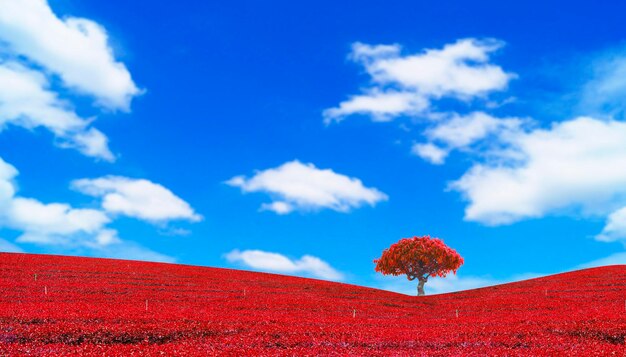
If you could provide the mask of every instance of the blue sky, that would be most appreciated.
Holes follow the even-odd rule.
[[[185,3],[0,0],[0,205],[0,250],[142,259],[276,272],[328,279],[412,293],[415,287],[406,280],[375,275],[372,260],[399,238],[420,235],[438,236],[463,255],[466,263],[454,277],[430,281],[425,287],[431,293],[470,288],[595,265],[626,263],[626,117],[626,51],[623,26],[624,5],[616,1],[599,6],[585,2],[494,2],[453,3],[398,1],[390,5],[373,1],[349,2],[191,2]]]

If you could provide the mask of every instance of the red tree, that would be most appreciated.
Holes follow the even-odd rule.
[[[419,279],[418,289],[418,296],[424,295],[424,285],[430,276],[435,276],[444,277],[450,272],[456,273],[459,267],[463,264],[464,260],[456,251],[445,245],[443,241],[437,238],[431,238],[428,236],[402,239],[383,251],[382,255],[379,259],[373,260],[376,264],[375,270],[385,275],[392,275],[396,276],[406,274],[409,281]]]

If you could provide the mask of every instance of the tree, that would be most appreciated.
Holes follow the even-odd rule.
[[[428,236],[421,237],[405,238],[392,245],[387,249],[383,251],[382,255],[379,259],[373,260],[376,265],[375,270],[385,275],[392,275],[397,276],[406,274],[409,281],[418,279],[419,283],[417,288],[418,296],[424,295],[424,285],[430,276],[444,277],[451,272],[455,274],[459,267],[463,264],[464,260],[456,251],[445,245],[442,240]]]

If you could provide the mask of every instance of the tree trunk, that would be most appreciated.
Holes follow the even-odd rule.
[[[417,295],[420,296],[424,296],[425,294],[424,289],[424,285],[426,281],[425,279],[419,279],[419,282],[417,288]]]

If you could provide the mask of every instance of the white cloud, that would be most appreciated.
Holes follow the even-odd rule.
[[[385,45],[371,45],[359,42],[352,43],[352,50],[349,57],[353,61],[367,64],[371,64],[378,60],[391,58],[391,59],[399,57],[402,49],[399,44]]]
[[[69,101],[61,99],[60,93],[71,95],[82,94],[92,96],[97,104],[108,109],[129,111],[132,98],[141,92],[134,83],[125,65],[115,59],[104,28],[90,20],[70,17],[58,18],[45,0],[0,0],[0,129],[13,125],[30,129],[45,128],[54,135],[57,146],[76,149],[85,155],[111,161],[115,159],[108,146],[108,137],[90,125],[94,119],[81,117]],[[171,261],[172,258],[158,254],[131,242],[125,242],[120,239],[116,230],[106,227],[112,220],[104,210],[75,208],[65,203],[43,203],[36,199],[17,196],[14,179],[18,171],[0,158],[0,225],[22,232],[18,240],[24,242],[62,246],[68,249],[86,249],[112,255],[129,254]]]
[[[111,229],[100,229],[98,233],[95,237],[95,240],[98,246],[102,247],[112,245],[112,244],[120,242],[120,241],[117,230]]]
[[[174,262],[175,258],[155,252],[136,243],[120,239],[116,230],[107,226],[112,220],[103,210],[76,208],[64,203],[43,203],[35,199],[16,196],[16,189],[15,178],[18,174],[17,169],[0,158],[0,227],[7,228],[21,232],[16,241],[23,243],[46,245],[54,249],[62,249],[62,253],[73,252],[86,252],[104,257],[169,262]],[[21,252],[21,248],[10,242],[0,238],[0,251],[8,251]]]
[[[17,253],[23,253],[24,251],[18,246],[4,239],[0,239],[0,252]]]
[[[519,134],[532,121],[528,119],[512,118],[497,118],[483,112],[473,112],[466,115],[453,114],[449,115],[440,114],[432,126],[426,129],[424,133],[429,142],[414,144],[412,149],[413,153],[434,164],[443,164],[448,154],[454,149],[467,149],[476,143],[483,142],[492,137],[496,143],[507,141],[509,137]]]
[[[432,143],[415,143],[412,148],[412,153],[428,161],[433,164],[439,165],[444,163],[449,151],[438,146]]]
[[[231,186],[240,187],[243,192],[266,192],[275,198],[273,202],[262,206],[263,210],[271,210],[280,214],[285,214],[295,210],[317,210],[326,208],[342,212],[347,212],[354,208],[358,208],[365,204],[372,206],[381,201],[386,201],[388,196],[374,188],[366,188],[360,180],[336,173],[329,169],[318,169],[312,164],[304,164],[296,160],[285,163],[279,167],[257,172],[253,177],[249,178],[242,176],[237,176],[225,182]]]
[[[459,40],[440,49],[428,49],[422,53],[405,56],[389,56],[389,51],[382,56],[375,52],[364,51],[364,46],[357,46],[353,49],[355,56],[361,60],[374,82],[384,84],[398,84],[404,88],[410,88],[433,97],[451,96],[462,97],[470,97],[484,94],[491,91],[505,89],[512,75],[506,73],[498,66],[488,63],[490,54],[503,46],[502,41],[470,39]]]
[[[491,92],[505,89],[514,74],[504,72],[501,67],[489,63],[491,54],[502,47],[503,43],[492,39],[482,40],[468,38],[445,46],[441,49],[428,49],[420,53],[401,56],[401,48],[397,45],[378,45],[374,46],[356,42],[352,48],[351,58],[362,65],[370,76],[372,81],[371,87],[365,89],[366,94],[354,96],[337,107],[324,110],[325,122],[340,121],[346,116],[354,114],[368,114],[375,120],[382,121],[403,115],[416,115],[429,109],[432,100],[448,97],[466,101],[478,97],[484,97]]]
[[[244,250],[246,251],[233,250],[224,256],[229,262],[242,264],[253,269],[271,272],[294,274],[302,274],[309,275],[323,279],[340,281],[344,279],[343,274],[337,271],[324,261],[316,257],[308,255],[304,255],[299,259],[293,260],[279,253],[268,252],[257,250]]]
[[[551,128],[522,133],[509,138],[507,150],[493,153],[499,159],[492,163],[477,164],[449,187],[462,193],[470,203],[465,212],[465,219],[490,224],[506,224],[527,218],[540,217],[550,213],[573,211],[586,215],[604,216],[626,205],[626,145],[626,123],[612,120],[603,121],[591,118],[583,117],[555,124]]]
[[[18,174],[17,169],[0,158],[0,226],[23,232],[17,241],[45,244],[66,244],[70,242],[76,242],[86,245],[105,245],[115,241],[114,231],[104,228],[111,220],[104,212],[92,209],[77,209],[63,203],[43,203],[35,199],[16,196],[16,189],[15,178]]]
[[[9,209],[6,213],[7,225],[14,229],[20,230],[26,233],[18,240],[23,242],[30,241],[44,242],[55,236],[65,236],[79,233],[96,234],[102,230],[104,226],[110,222],[110,219],[101,211],[90,209],[75,209],[66,204],[57,203],[45,204],[30,198],[15,197],[12,201]]]
[[[153,222],[162,222],[179,219],[198,221],[203,218],[194,212],[190,205],[163,186],[144,179],[134,179],[116,176],[107,176],[95,179],[82,179],[73,181],[72,187],[78,191],[88,195],[102,198],[102,207],[106,212],[123,215]]]
[[[279,201],[275,201],[270,203],[265,203],[261,205],[261,210],[263,210],[272,211],[278,214],[282,215],[291,213],[294,209],[293,205],[290,204],[286,202]]]
[[[425,134],[428,139],[442,143],[451,148],[462,148],[467,147],[482,139],[494,134],[499,136],[508,135],[517,133],[526,121],[518,118],[497,118],[483,112],[473,112],[467,115],[452,114],[451,118],[437,125],[426,130]]]
[[[22,56],[58,75],[67,87],[94,96],[100,104],[112,109],[128,110],[132,97],[140,93],[124,64],[116,61],[108,44],[107,33],[103,27],[89,19],[70,17],[60,18],[55,15],[46,0],[0,0],[0,41],[6,43],[11,51]]]
[[[617,241],[621,240],[626,241],[626,207],[624,207],[612,213],[608,216],[606,224],[601,233],[596,236],[596,240],[608,242]]]
[[[576,267],[576,269],[582,269],[612,265],[626,265],[626,252],[620,252],[598,259],[582,264]]]
[[[15,178],[18,174],[18,170],[14,166],[10,164],[5,161],[0,157],[0,209],[5,211],[13,198],[16,192],[16,190],[14,182]]]
[[[100,257],[108,258],[123,259],[155,262],[174,263],[178,260],[174,257],[153,251],[134,242],[117,240],[110,244],[92,247],[89,252]]]
[[[47,129],[60,139],[59,146],[75,148],[85,155],[102,159],[113,162],[114,157],[108,147],[108,139],[101,132],[94,128],[90,128],[90,120],[81,118],[76,114],[68,103],[59,99],[56,93],[49,90],[49,83],[45,76],[40,73],[15,62],[0,62],[0,124],[2,128],[9,124],[19,126],[29,129],[43,127]]]
[[[87,156],[100,158],[110,162],[115,160],[115,157],[108,147],[108,137],[97,129],[93,128],[89,128],[89,129],[77,132],[72,136],[70,141],[60,143],[59,145],[63,147],[75,148],[80,152]]]
[[[417,115],[429,107],[429,102],[425,97],[408,92],[388,91],[384,92],[378,89],[374,89],[365,94],[352,96],[349,100],[340,103],[339,107],[327,109],[323,113],[325,124],[329,124],[335,121],[340,121],[346,116],[354,114],[370,115],[373,121],[380,122],[391,121],[395,116],[404,115]]]

